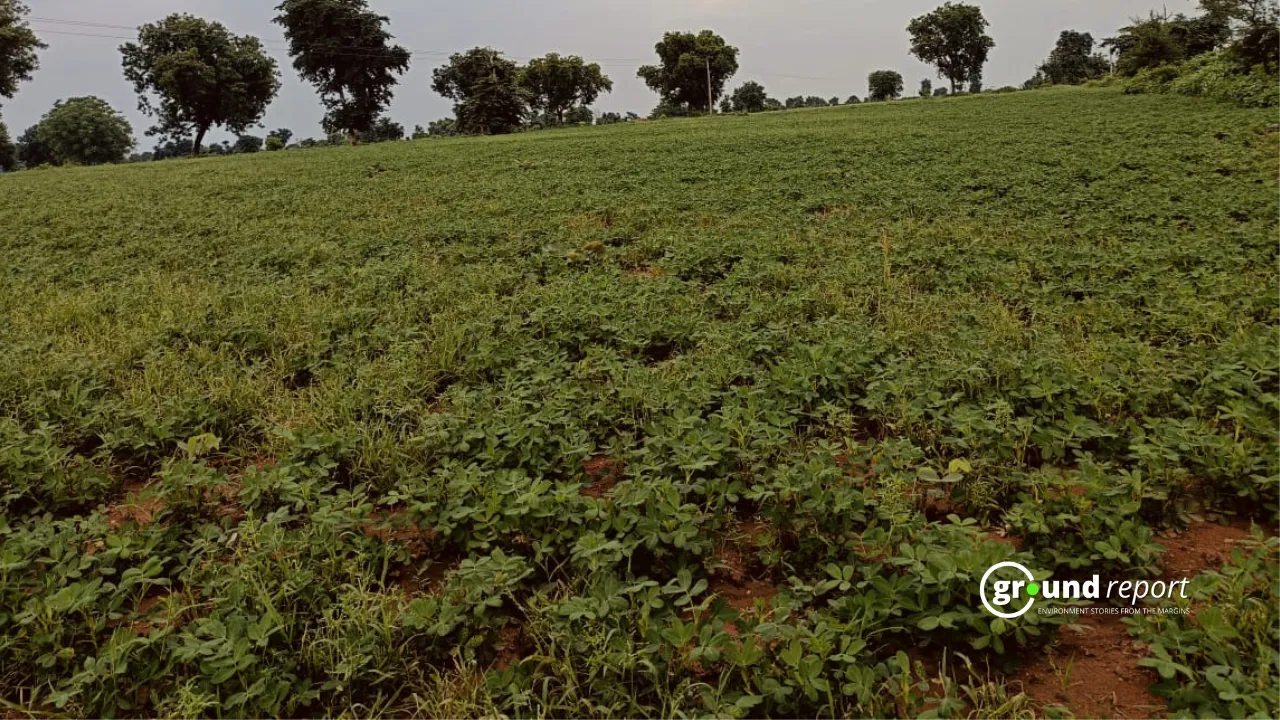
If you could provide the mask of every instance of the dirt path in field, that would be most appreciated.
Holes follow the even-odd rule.
[[[1065,706],[1076,717],[1141,718],[1163,717],[1168,713],[1164,700],[1151,694],[1148,688],[1159,680],[1154,672],[1137,664],[1148,652],[1137,646],[1129,635],[1122,616],[1083,616],[1078,623],[1086,628],[1084,634],[1061,630],[1058,642],[1047,648],[1045,654],[1009,680],[1020,684],[1029,697],[1041,704]],[[1157,540],[1166,550],[1163,560],[1163,579],[1172,580],[1197,577],[1205,571],[1220,568],[1238,540],[1249,537],[1249,523],[1239,522],[1228,525],[1195,523],[1185,531]]]
[[[1136,664],[1146,653],[1133,645],[1121,616],[1082,617],[1079,623],[1087,628],[1084,633],[1063,631],[1057,644],[1048,649],[1045,655],[1012,678],[1034,700],[1041,704],[1066,706],[1076,717],[1152,718],[1165,716],[1165,702],[1150,693],[1148,688],[1158,680],[1153,672]]]

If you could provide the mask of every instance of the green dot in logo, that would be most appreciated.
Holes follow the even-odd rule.
[[[1040,587],[1038,583],[1032,582],[1027,587],[1027,591],[1029,595],[1033,597],[1037,595],[1040,591]]]

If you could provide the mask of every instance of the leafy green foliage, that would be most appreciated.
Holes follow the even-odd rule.
[[[900,72],[889,70],[878,70],[868,74],[868,101],[884,101],[898,98],[904,90],[904,82]]]
[[[272,138],[277,138],[281,147],[282,148],[289,145],[290,141],[294,135],[293,131],[287,128],[280,128],[275,130],[270,131],[267,136],[268,142]]]
[[[54,159],[51,151],[45,143],[41,141],[39,134],[39,124],[28,127],[17,139],[16,144],[17,159],[28,169],[39,167],[46,164],[52,164]]]
[[[1109,62],[1105,57],[1093,51],[1094,43],[1092,35],[1065,29],[1060,35],[1053,50],[1045,61],[1037,68],[1036,75],[1031,84],[1035,86],[1045,83],[1075,85],[1101,77],[1109,71]]]
[[[521,126],[528,112],[529,97],[520,83],[521,71],[514,61],[502,57],[500,52],[491,48],[476,47],[464,53],[454,53],[447,64],[434,70],[432,88],[438,94],[454,100],[455,130],[462,134],[501,134],[513,132]]]
[[[970,92],[980,92],[982,71],[990,51],[995,45],[994,40],[984,32],[988,24],[979,7],[962,3],[947,2],[932,12],[915,18],[909,23],[907,30],[911,37],[911,52],[917,59],[937,67],[939,77],[949,80],[952,93],[965,83],[977,83],[978,89]]]
[[[531,108],[546,113],[555,118],[557,124],[565,124],[566,114],[574,107],[586,108],[594,103],[601,93],[610,92],[613,86],[612,81],[602,73],[599,65],[594,63],[588,64],[579,56],[562,57],[557,53],[549,53],[544,57],[532,59],[520,72],[519,83],[527,94]]]
[[[18,161],[18,150],[11,137],[7,126],[2,122],[0,122],[0,171],[7,172],[13,170],[17,165]]]
[[[1153,69],[1166,64],[1176,64],[1218,48],[1230,39],[1230,26],[1225,18],[1212,14],[1191,18],[1181,14],[1170,16],[1166,13],[1158,14],[1152,11],[1146,19],[1135,20],[1132,24],[1121,29],[1116,36],[1105,40],[1103,46],[1108,47],[1116,55],[1115,73],[1130,78],[1145,69]]]
[[[738,70],[738,49],[727,44],[724,38],[710,30],[704,30],[696,34],[689,32],[667,32],[661,41],[655,45],[655,51],[659,57],[659,64],[642,66],[637,74],[650,88],[659,94],[662,102],[671,106],[710,112],[716,100],[723,94],[726,83]]]
[[[1094,568],[1145,574],[1159,559],[1152,533],[1210,507],[1269,522],[1278,494],[1274,141],[1271,112],[1190,98],[1076,88],[949,99],[501,136],[6,174],[0,215],[0,389],[0,682],[28,711],[79,716],[842,716],[995,715],[998,706],[1037,711],[999,685],[940,677],[940,656],[998,666],[1031,656],[1060,629],[1058,615],[997,622],[979,607],[976,577],[1006,558],[1060,578]]]
[[[19,83],[31,79],[32,74],[39,68],[38,51],[46,49],[47,45],[40,41],[25,19],[30,9],[16,0],[0,0],[0,97],[12,98],[17,91]]]
[[[47,150],[54,164],[72,164],[91,165],[122,162],[135,144],[131,127],[125,118],[100,98],[90,96],[57,101],[37,126],[37,134],[42,147]]]
[[[263,149],[264,141],[262,137],[251,135],[241,135],[236,138],[236,141],[232,147],[231,151],[237,153],[253,153],[258,152]]]
[[[405,131],[403,126],[386,117],[382,117],[367,131],[360,134],[360,141],[366,143],[375,143],[402,140],[405,136]]]
[[[410,59],[408,50],[390,42],[395,38],[385,29],[390,19],[369,10],[367,0],[285,0],[278,7],[274,22],[283,28],[295,69],[301,78],[315,86],[326,109],[323,125],[327,133],[345,132],[354,143],[360,133],[367,132],[390,104],[398,77],[408,70]]]
[[[743,112],[752,113],[764,111],[768,106],[769,98],[765,89],[762,85],[754,81],[748,81],[740,86],[727,98],[730,103],[732,112]]]
[[[241,134],[260,120],[279,88],[279,74],[275,60],[267,56],[261,42],[253,36],[234,36],[221,24],[186,14],[173,14],[158,22],[139,27],[138,41],[121,45],[125,77],[139,95],[139,111],[158,120],[157,125],[148,130],[148,135],[161,135],[172,141],[194,134],[192,148],[198,151],[208,130],[219,125],[233,133]]]
[[[1257,529],[1253,541],[1244,548],[1232,551],[1232,559],[1220,570],[1198,578],[1190,598],[1164,603],[1164,609],[1176,608],[1182,611],[1134,616],[1130,629],[1151,648],[1151,656],[1138,662],[1157,671],[1161,679],[1154,692],[1167,698],[1173,712],[1201,717],[1270,717],[1280,713],[1280,584],[1280,540],[1273,536],[1265,540]]]
[[[1133,94],[1150,93],[1172,93],[1204,97],[1248,107],[1275,107],[1280,105],[1280,76],[1267,71],[1264,66],[1257,66],[1250,72],[1241,72],[1227,51],[1218,51],[1200,55],[1180,65],[1165,65],[1143,70],[1125,83],[1125,92]]]

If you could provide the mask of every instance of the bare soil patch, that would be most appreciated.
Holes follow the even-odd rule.
[[[1166,549],[1162,562],[1165,579],[1193,578],[1205,571],[1218,569],[1230,558],[1230,554],[1237,542],[1250,537],[1249,524],[1245,521],[1236,521],[1228,525],[1206,522],[1193,524],[1183,531],[1166,535],[1156,541]]]
[[[1148,691],[1158,679],[1152,671],[1137,665],[1137,661],[1146,655],[1145,651],[1134,644],[1120,616],[1084,616],[1079,623],[1087,628],[1084,633],[1062,632],[1058,643],[1047,648],[1045,655],[1008,680],[1020,685],[1030,698],[1044,704],[1065,706],[1078,717],[1145,718],[1163,717],[1166,712],[1165,702]]]
[[[583,466],[584,473],[590,480],[589,484],[580,493],[584,496],[600,499],[605,497],[609,492],[624,476],[625,468],[624,462],[604,455],[596,455],[584,461]]]
[[[143,493],[148,488],[148,483],[139,481],[127,481],[124,486],[125,496],[120,502],[107,507],[105,514],[108,524],[112,530],[118,530],[127,522],[131,522],[140,527],[148,526],[165,507],[161,498]]]

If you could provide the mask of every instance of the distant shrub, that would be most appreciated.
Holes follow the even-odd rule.
[[[1223,51],[1201,55],[1178,65],[1166,64],[1141,71],[1125,84],[1125,94],[1158,93],[1172,93],[1204,97],[1248,107],[1275,107],[1280,105],[1280,79],[1262,66],[1255,67],[1250,71],[1241,71]]]
[[[1231,61],[1220,52],[1199,56],[1184,64],[1181,73],[1170,85],[1170,91],[1180,94],[1208,97],[1219,100],[1232,102],[1245,107],[1274,107],[1280,104],[1280,78],[1259,66],[1248,72],[1239,72]]]
[[[1114,75],[1106,75],[1102,77],[1086,81],[1083,85],[1084,87],[1093,88],[1102,88],[1114,86],[1120,81],[1118,77]]]
[[[1173,64],[1163,64],[1158,66],[1144,69],[1137,72],[1126,84],[1124,90],[1125,94],[1162,93],[1167,92],[1169,84],[1178,76],[1179,70],[1178,66]]]
[[[1019,88],[1009,85],[996,88],[986,91],[992,93],[1009,93],[1018,91]]]

